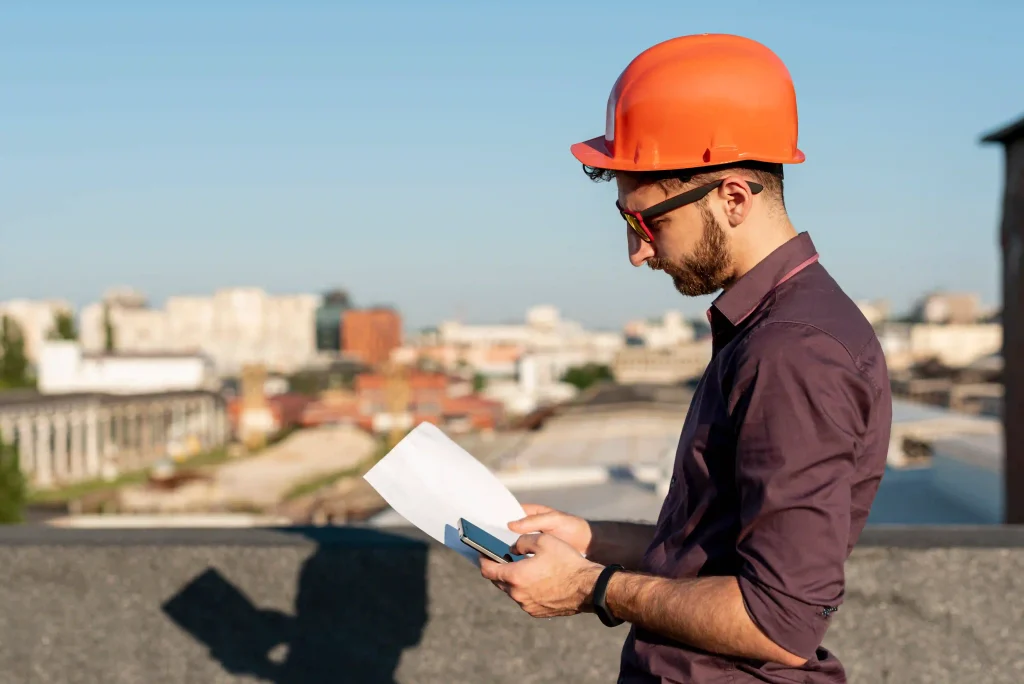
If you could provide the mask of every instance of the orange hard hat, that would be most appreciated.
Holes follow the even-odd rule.
[[[732,35],[704,34],[674,38],[645,50],[626,67],[613,86],[607,105],[605,135],[571,146],[572,153],[582,164],[597,168],[637,172],[694,168],[753,160],[772,163],[801,163],[806,157],[797,147],[798,121],[795,91],[790,74],[781,59],[765,46],[750,39]]]

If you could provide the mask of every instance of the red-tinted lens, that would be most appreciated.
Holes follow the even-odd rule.
[[[619,210],[622,216],[629,226],[638,236],[642,240],[646,242],[651,242],[651,238],[647,232],[640,218],[632,214]]]

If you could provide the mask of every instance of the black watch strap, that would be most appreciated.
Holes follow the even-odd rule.
[[[606,592],[609,581],[611,577],[614,573],[623,569],[622,565],[613,564],[605,567],[600,574],[595,584],[593,592],[593,604],[595,612],[603,624],[609,627],[614,627],[623,623],[624,620],[614,617],[606,605]]]

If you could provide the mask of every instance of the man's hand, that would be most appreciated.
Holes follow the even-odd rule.
[[[601,571],[601,566],[585,559],[578,550],[565,541],[548,534],[522,535],[512,549],[513,553],[521,555],[534,554],[530,557],[513,563],[503,564],[481,557],[481,574],[504,591],[532,617],[551,617],[572,615],[586,610],[591,600],[593,587]]]
[[[654,526],[649,524],[605,521],[590,521],[542,505],[523,504],[527,517],[509,524],[509,529],[520,534],[543,533],[552,535],[566,542],[580,553],[601,564],[617,563],[631,570],[640,570],[644,554],[654,535]]]
[[[588,554],[592,539],[592,533],[590,523],[582,518],[559,511],[546,506],[534,504],[524,504],[523,508],[527,516],[508,525],[509,529],[522,535],[537,533],[550,534],[567,543],[581,554]]]

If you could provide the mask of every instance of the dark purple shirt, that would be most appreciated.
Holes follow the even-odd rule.
[[[771,640],[808,661],[801,669],[707,653],[634,626],[623,648],[620,683],[845,683],[844,669],[834,655],[820,646],[832,614],[844,596],[844,565],[862,530],[885,468],[891,425],[891,395],[884,356],[871,325],[820,264],[811,238],[804,232],[776,250],[716,299],[708,313],[713,333],[713,357],[696,390],[681,433],[670,488],[657,523],[654,539],[644,558],[643,571],[664,577],[737,576],[748,614]]]

